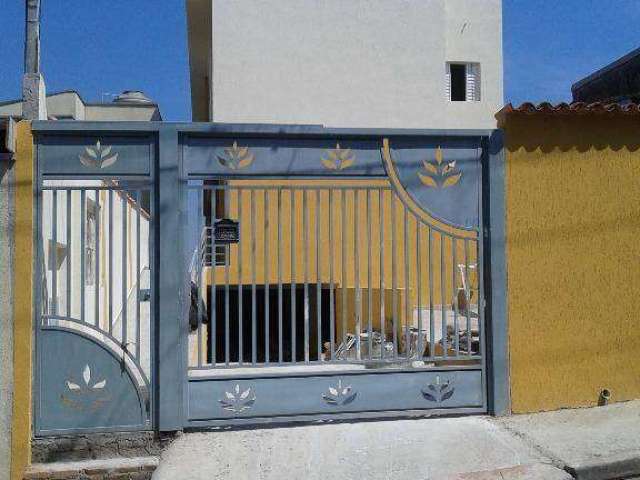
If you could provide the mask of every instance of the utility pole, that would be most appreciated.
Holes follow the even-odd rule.
[[[25,0],[25,34],[24,57],[24,72],[22,88],[22,95],[23,99],[22,106],[23,110],[22,117],[27,120],[43,120],[47,119],[46,107],[46,93],[44,80],[40,72],[40,20],[41,4],[40,0]]]
[[[39,73],[40,69],[40,0],[26,0],[25,42],[24,57],[24,74]]]

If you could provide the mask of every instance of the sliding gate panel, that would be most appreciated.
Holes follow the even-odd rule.
[[[186,427],[268,422],[274,420],[379,416],[409,412],[422,414],[487,411],[482,281],[481,202],[482,137],[419,137],[388,139],[184,138],[182,156],[185,277],[183,319],[185,328]]]
[[[151,397],[153,318],[153,233],[154,229],[153,144],[150,137],[84,137],[44,135],[37,137],[38,201],[36,332],[37,345],[35,430],[37,435],[90,431],[151,429]]]

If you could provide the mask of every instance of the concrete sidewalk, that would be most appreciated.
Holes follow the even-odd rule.
[[[597,408],[560,411],[495,419],[494,422],[512,433],[519,439],[551,460],[553,464],[569,472],[577,479],[623,479],[635,475],[640,476],[640,400]]]
[[[503,480],[528,479],[532,480],[611,479],[629,478],[640,473],[640,401],[592,409],[572,410],[504,418],[476,417],[407,420],[309,425],[281,428],[190,433],[182,435],[165,451],[153,478],[157,480],[181,478],[230,480],[250,478],[261,479],[356,479]]]

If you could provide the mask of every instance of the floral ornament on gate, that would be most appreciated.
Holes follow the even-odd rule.
[[[96,410],[111,399],[105,389],[108,380],[104,379],[92,383],[92,374],[90,366],[86,364],[82,373],[82,381],[77,383],[68,379],[65,382],[67,392],[61,396],[62,403],[70,407],[79,410]]]
[[[217,159],[221,165],[232,170],[238,170],[243,169],[249,166],[253,163],[255,156],[250,152],[249,147],[240,147],[237,142],[234,141],[233,145],[224,149],[224,155],[217,155]]]
[[[437,374],[435,384],[430,384],[425,388],[421,390],[422,394],[426,400],[440,404],[444,401],[452,397],[455,391],[452,380],[448,379],[443,383],[441,383],[441,377]]]
[[[356,399],[358,392],[353,390],[351,385],[343,387],[341,379],[340,381],[339,379],[337,385],[333,387],[329,387],[328,392],[322,394],[322,398],[328,405],[343,406],[350,404]]]
[[[219,400],[221,407],[226,410],[236,413],[240,413],[251,408],[257,398],[250,387],[241,392],[240,384],[236,384],[231,392],[225,390],[225,398]]]
[[[96,168],[106,168],[115,164],[118,159],[118,153],[111,154],[112,148],[111,146],[102,146],[99,139],[93,147],[85,147],[85,152],[79,156],[80,162],[87,167]]]
[[[444,163],[442,148],[438,147],[436,151],[436,158],[435,162],[423,161],[424,168],[426,173],[419,171],[416,173],[424,185],[431,188],[442,189],[448,188],[458,184],[462,176],[462,171],[456,169],[456,161]]]
[[[343,170],[354,164],[356,157],[355,153],[353,153],[351,149],[342,149],[338,142],[335,149],[325,150],[329,158],[322,157],[321,160],[325,168],[332,170]]]

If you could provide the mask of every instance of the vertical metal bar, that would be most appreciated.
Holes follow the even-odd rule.
[[[422,314],[423,310],[422,305],[422,267],[421,244],[421,224],[419,220],[414,217],[416,221],[416,259],[417,269],[416,276],[417,298],[418,331],[418,351],[420,360],[424,355],[423,326]]]
[[[230,320],[229,316],[230,302],[229,275],[230,276],[229,268],[231,251],[229,243],[225,247],[225,256],[224,260],[225,262],[224,271],[225,277],[225,284],[224,288],[225,294],[225,365],[229,367],[230,359]]]
[[[277,193],[277,243],[278,257],[277,272],[278,294],[278,362],[283,364],[283,297],[282,274],[282,217],[281,213],[282,207],[282,190],[279,186]]]
[[[251,291],[252,296],[251,299],[252,305],[251,309],[252,317],[252,364],[257,364],[257,318],[256,311],[257,307],[256,296],[256,223],[255,200],[255,190],[250,190],[250,217],[251,227],[250,231],[251,263],[251,282],[252,280]]]
[[[468,239],[464,239],[464,247],[465,277],[465,281],[463,286],[465,290],[466,312],[465,311],[466,317],[467,343],[467,354],[471,356],[472,352],[471,348],[472,346],[471,315],[470,296],[469,273],[468,262],[469,250]]]
[[[434,315],[433,292],[434,281],[433,272],[434,265],[432,260],[433,256],[433,232],[430,226],[427,234],[429,235],[428,242],[428,261],[429,289],[429,311],[430,333],[430,344],[429,357],[435,357],[435,324]]]
[[[396,237],[397,199],[396,200],[393,190],[390,194],[391,198],[391,243],[392,259],[391,263],[392,273],[392,305],[393,311],[392,315],[393,343],[394,353],[395,359],[399,357],[397,322],[398,311],[397,290],[397,274],[398,252]]]
[[[445,300],[446,278],[446,270],[444,250],[445,238],[444,234],[440,232],[440,269],[441,305],[441,314],[442,336],[442,341],[443,357],[447,359],[447,324]]]
[[[330,360],[334,360],[335,356],[335,322],[334,299],[334,277],[333,279],[334,271],[334,240],[333,217],[334,193],[333,189],[328,189],[329,200],[328,198],[329,204],[329,257],[328,255],[329,263],[329,296],[330,310],[329,314],[330,326]]]
[[[491,193],[492,218],[498,219],[502,202],[499,198],[493,198],[495,192],[500,192],[500,188],[494,188],[491,184],[500,178],[491,174],[487,179],[487,183],[483,180],[484,169],[493,170],[493,166],[502,163],[497,156],[483,150],[487,149],[494,150],[498,145],[502,151],[501,141],[494,143],[496,139],[492,139],[488,146],[486,141],[481,142],[478,149],[480,162],[480,175],[478,193],[477,254],[476,253],[477,265],[478,292],[477,296],[478,306],[479,350],[483,384],[490,384],[489,389],[483,389],[483,407],[487,405],[489,392],[491,392],[491,407],[498,415],[501,409],[501,404],[505,404],[509,401],[508,382],[504,382],[505,367],[500,366],[501,362],[496,362],[505,352],[500,345],[501,332],[497,324],[492,342],[494,346],[490,363],[494,366],[494,370],[491,380],[487,383],[487,360],[485,353],[488,340],[484,337],[485,301],[484,280],[485,264],[484,249],[485,241],[489,242],[492,236],[499,240],[501,230],[499,222],[496,224],[490,220],[489,225],[485,225],[483,214],[484,203],[483,198],[483,192],[486,186]],[[497,266],[495,270],[499,280],[500,274],[500,253],[504,253],[504,244],[502,244],[500,250],[490,264]]]
[[[167,230],[171,231],[170,225],[166,226],[161,224],[160,220],[156,217],[161,199],[157,188],[152,185],[145,186],[143,191],[139,191],[138,204],[139,239],[138,254],[140,261],[137,269],[139,286],[143,280],[141,275],[146,270],[149,282],[144,285],[146,289],[145,297],[148,302],[149,315],[146,319],[145,325],[149,332],[149,341],[143,343],[141,331],[142,316],[140,314],[142,298],[139,287],[137,294],[139,300],[137,308],[138,321],[136,334],[138,345],[138,357],[141,359],[143,348],[149,356],[151,379],[160,377],[160,362],[158,351],[153,347],[160,344],[159,330],[160,326],[159,312],[160,300],[158,294],[162,285],[165,292],[170,290],[169,285],[163,285],[156,274],[162,267],[159,253],[160,249],[160,242],[156,237],[162,226]],[[159,397],[158,392],[151,391],[151,405],[159,405]],[[177,188],[174,194],[182,201],[182,195]],[[143,208],[145,196],[148,200],[147,211]],[[173,336],[174,340],[182,338],[174,331]],[[142,248],[146,249],[146,260],[142,256]],[[146,230],[146,238],[142,233],[143,224]],[[159,422],[158,416],[162,415],[158,412],[155,421]],[[182,309],[178,309],[176,313],[182,314]],[[177,251],[181,253],[182,249],[178,247]],[[182,270],[177,272],[182,276]],[[154,383],[158,386],[158,379]],[[185,367],[186,362],[180,366]],[[165,177],[165,185],[168,183]]]
[[[405,297],[405,349],[406,358],[410,359],[410,329],[409,325],[410,319],[410,309],[409,268],[409,253],[408,230],[408,214],[406,206],[403,208],[404,216],[403,236],[404,244],[403,248],[404,252],[404,275]]]
[[[308,212],[307,191],[302,189],[303,203],[303,250],[302,254],[303,260],[303,268],[304,280],[303,286],[304,310],[304,359],[305,363],[309,363],[310,359],[310,343],[309,323],[310,319],[309,310],[308,272],[309,243],[308,233]]]
[[[201,309],[202,287],[203,259],[203,249],[206,236],[203,239],[203,232],[201,229],[198,233],[198,243],[196,253],[196,263],[195,267],[197,292],[196,293],[197,339],[197,363],[198,367],[202,367],[202,314]],[[204,205],[204,189],[200,189],[196,191],[198,196],[197,203],[201,209]],[[199,213],[195,218],[198,223],[198,228],[205,223],[201,221]],[[189,196],[194,190],[187,191]],[[190,293],[192,288],[190,284]]]
[[[86,237],[85,239],[86,231],[85,232],[86,224],[86,190],[80,190],[80,209],[81,213],[80,218],[80,240],[81,244],[80,251],[80,319],[83,324],[85,321],[85,279],[85,267]]]
[[[359,190],[355,189],[353,190],[354,196],[354,247],[355,281],[356,295],[355,299],[356,305],[356,356],[357,360],[361,360],[361,336],[360,338],[361,328],[362,311],[361,298],[360,271],[359,244],[360,240],[359,235]]]
[[[476,257],[476,273],[478,281],[478,286],[476,296],[478,304],[478,340],[479,338],[478,354],[482,357],[483,369],[487,360],[485,357],[485,343],[487,340],[484,333],[485,329],[485,324],[484,305],[485,299],[484,294],[483,259],[484,243],[481,235],[479,235],[477,240]]]
[[[57,287],[57,246],[58,242],[57,237],[57,225],[58,221],[57,198],[58,191],[54,189],[52,192],[52,241],[50,247],[50,253],[51,263],[50,267],[52,274],[52,299],[53,315],[58,315]]]
[[[319,188],[316,192],[316,202],[315,209],[316,227],[315,232],[316,242],[316,246],[315,250],[316,254],[316,301],[317,305],[316,310],[317,338],[317,360],[321,360],[322,348],[322,305],[321,300],[322,294],[320,268],[320,251],[321,247],[319,239],[320,237],[320,203],[321,199]]]
[[[372,323],[372,289],[373,291],[372,284],[372,232],[371,203],[370,199],[371,195],[371,190],[365,190],[366,196],[367,228],[367,248],[368,252],[367,265],[367,288],[368,296],[367,294],[368,306],[368,357],[370,361],[372,357],[373,342],[372,337],[373,332]]]
[[[123,349],[127,350],[127,333],[128,328],[127,321],[127,291],[128,287],[127,276],[127,243],[128,231],[127,222],[128,220],[126,192],[121,192],[122,211],[121,215],[122,215],[121,223],[122,227],[122,256],[121,263],[122,267],[121,276],[121,286],[122,306],[121,317],[122,321],[121,326],[121,340]]]
[[[108,332],[112,335],[113,325],[113,259],[113,190],[109,190],[109,209],[108,232],[109,232],[108,239],[108,256],[109,260],[108,273]]]
[[[379,251],[379,277],[380,313],[381,345],[381,361],[384,357],[386,338],[385,297],[384,262],[385,247],[384,242],[384,191],[381,187],[379,191],[379,240],[380,244]]]
[[[263,220],[264,224],[263,232],[264,238],[263,252],[264,268],[263,274],[264,278],[265,325],[265,363],[270,364],[270,310],[270,291],[269,268],[269,262],[268,247],[270,240],[271,225],[269,221],[269,189],[264,189],[264,216]]]
[[[211,363],[214,368],[217,363],[217,282],[216,275],[217,253],[217,247],[214,232],[214,228],[217,218],[217,194],[218,190],[214,186],[211,190],[211,224],[209,233],[210,239],[209,243],[211,255],[210,259],[211,285],[210,303],[208,311],[210,335],[209,339],[211,355]]]
[[[100,287],[100,239],[99,235],[100,233],[100,218],[98,217],[100,214],[100,205],[99,190],[95,190],[95,244],[95,275],[94,279],[95,291],[94,290],[95,298],[94,306],[95,316],[94,325],[99,328],[100,326],[100,297],[99,293]]]
[[[66,193],[66,235],[67,251],[66,286],[66,313],[68,317],[72,317],[71,300],[71,269],[72,251],[71,228],[71,190],[67,188]]]
[[[457,262],[457,257],[456,253],[457,243],[455,237],[451,237],[452,245],[452,308],[453,306],[453,302],[457,302],[456,274]],[[455,356],[459,356],[460,353],[459,348],[459,335],[458,314],[457,312],[458,308],[453,308],[454,320],[454,346]]]
[[[296,284],[295,247],[296,243],[295,232],[295,189],[290,189],[290,239],[290,263],[291,285],[290,291],[291,297],[291,362],[296,363],[296,346],[297,341],[296,328]]]
[[[347,285],[346,262],[347,239],[346,234],[346,198],[347,190],[341,190],[341,239],[342,243],[341,254],[341,265],[342,287],[342,323],[343,345],[347,345]]]
[[[141,271],[141,210],[141,191],[137,189],[136,194],[136,335],[135,339],[136,345],[136,358],[140,360],[141,352],[141,327],[140,304],[141,300],[140,295],[140,283],[141,279],[140,275]]]
[[[242,273],[243,272],[242,265],[242,252],[243,238],[241,233],[240,237],[240,241],[237,245],[238,247],[238,255],[237,259],[238,263],[237,267],[238,279],[237,285],[238,291],[238,365],[242,366],[243,362],[243,317],[243,291],[242,284],[243,280]],[[242,199],[243,189],[237,189],[238,195],[238,221],[241,227],[243,222],[242,217]]]
[[[162,388],[154,388],[156,411],[154,417],[158,431],[176,430],[182,427],[186,407],[187,391],[186,373],[187,369],[187,355],[183,355],[181,346],[186,339],[184,333],[184,322],[179,321],[184,313],[182,307],[190,292],[189,285],[185,282],[187,270],[182,253],[180,237],[182,222],[188,210],[188,198],[186,186],[180,177],[179,159],[182,150],[177,127],[166,125],[158,125],[157,197],[156,188],[152,187],[151,218],[149,227],[151,248],[154,254],[152,266],[158,268],[157,275],[153,274],[152,289],[153,300],[151,304],[152,312],[157,314],[154,320],[159,325],[158,335],[155,335],[155,347],[151,349],[151,359],[156,374],[155,385]],[[156,221],[155,212],[161,212]],[[152,146],[151,154],[155,153]]]

